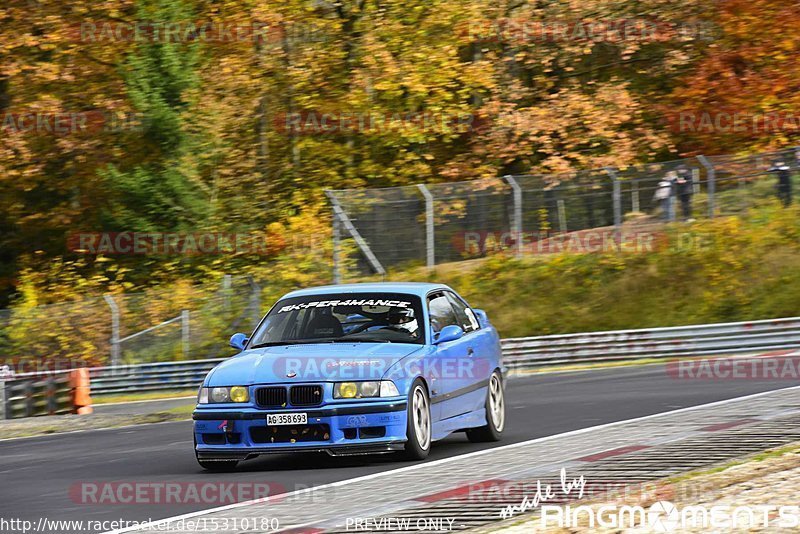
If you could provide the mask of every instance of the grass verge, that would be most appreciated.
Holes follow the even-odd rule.
[[[195,405],[188,405],[146,414],[133,415],[123,414],[60,415],[6,420],[0,421],[0,431],[5,439],[40,436],[59,433],[121,427],[133,425],[189,420]]]
[[[98,396],[92,396],[92,401],[95,405],[116,403],[144,401],[149,400],[160,400],[193,396],[197,394],[197,389],[161,392],[129,393]]]

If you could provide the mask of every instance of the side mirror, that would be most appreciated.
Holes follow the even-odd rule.
[[[478,321],[482,327],[486,327],[490,324],[488,316],[484,310],[480,309],[473,309],[473,311],[477,317]]]
[[[437,345],[443,343],[456,340],[464,336],[464,330],[460,326],[454,325],[448,325],[443,328],[438,334],[434,336],[433,344]]]
[[[246,335],[247,334],[241,333],[236,333],[231,336],[229,343],[231,347],[241,351],[245,346],[249,340]]]

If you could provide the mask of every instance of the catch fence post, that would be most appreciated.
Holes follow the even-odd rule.
[[[251,329],[257,325],[260,319],[261,287],[252,276],[248,275],[247,280],[251,290],[250,304],[251,312],[252,325]]]
[[[611,167],[606,167],[605,169],[612,182],[612,192],[613,212],[615,232],[615,236],[618,242],[620,242],[622,230],[622,217],[621,194],[621,185],[615,169]]]
[[[433,204],[434,200],[433,196],[424,184],[416,184],[425,200],[426,208],[426,265],[429,270],[434,268],[435,264],[435,248],[434,217]]]
[[[232,284],[232,276],[229,274],[224,274],[222,282],[223,298],[223,309],[226,313],[230,308],[230,300]]]
[[[348,232],[362,252],[376,273],[385,277],[386,272],[380,262],[372,251],[368,244],[354,225],[338,200],[334,191],[326,189],[325,193],[331,203],[334,213],[341,223],[346,231]]]
[[[111,347],[110,356],[112,368],[118,366],[120,362],[120,323],[119,325],[120,317],[119,308],[113,297],[107,294],[103,296],[111,311],[111,337],[110,341]]]
[[[518,183],[512,175],[506,175],[505,179],[512,189],[513,203],[513,220],[512,222],[513,232],[516,242],[516,256],[521,259],[523,252],[522,200],[522,190]]]
[[[190,345],[190,323],[189,325],[190,314],[189,310],[182,310],[181,315],[181,324],[182,346],[182,352],[184,359],[189,359]]]
[[[6,385],[7,381],[0,377],[0,419],[9,419],[9,411],[6,400],[7,399],[6,390]]]
[[[559,229],[562,234],[566,234],[568,230],[567,227],[566,211],[565,202],[563,199],[557,199],[557,211],[559,223]]]
[[[712,163],[703,155],[698,155],[697,158],[700,163],[704,166],[707,172],[707,185],[708,207],[708,217],[713,219],[715,211],[715,170]]]
[[[340,256],[341,252],[340,250],[341,244],[341,222],[335,210],[333,210],[332,217],[333,250],[333,284],[337,284],[341,283],[341,260]]]

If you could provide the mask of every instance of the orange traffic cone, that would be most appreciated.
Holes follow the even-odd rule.
[[[86,367],[72,370],[70,376],[73,395],[73,405],[76,414],[91,414],[93,412],[90,394],[90,380],[89,371]]]

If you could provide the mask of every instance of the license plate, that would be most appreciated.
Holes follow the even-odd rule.
[[[267,414],[267,426],[294,425],[307,424],[307,413],[282,413],[280,414]]]

